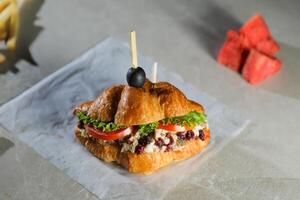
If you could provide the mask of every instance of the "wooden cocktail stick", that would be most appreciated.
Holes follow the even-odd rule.
[[[137,56],[137,52],[136,37],[136,33],[135,31],[131,31],[130,33],[131,45],[131,55],[133,68],[137,68],[138,67]]]
[[[157,62],[154,62],[152,69],[152,82],[155,83],[157,82]]]

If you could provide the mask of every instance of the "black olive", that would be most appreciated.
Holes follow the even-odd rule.
[[[128,85],[135,87],[143,87],[146,77],[145,71],[140,67],[135,68],[131,67],[131,69],[130,67],[127,73],[127,79]]]

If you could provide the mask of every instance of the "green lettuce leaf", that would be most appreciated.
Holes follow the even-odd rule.
[[[177,117],[170,118],[166,118],[162,120],[162,123],[166,125],[167,124],[175,124],[183,126],[185,125],[190,127],[196,124],[201,124],[206,122],[206,116],[204,113],[200,113],[195,111],[192,111],[186,115]],[[139,131],[141,135],[147,135],[153,132],[157,127],[159,123],[158,122],[154,122],[152,123],[141,125],[138,126],[138,131]]]
[[[151,123],[142,125],[140,125],[138,127],[138,131],[140,132],[141,136],[145,136],[153,132],[154,132],[154,131],[158,125],[160,123],[156,122]]]
[[[126,127],[122,126],[119,126],[112,122],[105,122],[89,117],[86,113],[82,112],[77,112],[76,115],[80,121],[87,125],[91,125],[95,128],[97,129],[101,129],[102,131],[107,132],[115,131]]]

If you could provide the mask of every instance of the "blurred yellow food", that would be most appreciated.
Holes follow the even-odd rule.
[[[11,15],[8,32],[8,40],[6,41],[7,45],[7,48],[11,50],[15,50],[16,46],[17,36],[19,25],[19,11],[17,6],[15,2],[11,10]]]
[[[15,50],[16,48],[17,35],[19,27],[19,11],[16,0],[0,0],[0,41],[4,41],[8,50]],[[5,57],[1,53],[0,58],[0,63],[4,62],[5,61]]]
[[[6,8],[11,2],[11,0],[1,0],[0,3],[0,12]]]
[[[0,64],[4,63],[6,59],[4,55],[2,54],[0,54]]]

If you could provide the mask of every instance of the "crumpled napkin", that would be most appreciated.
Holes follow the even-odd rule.
[[[109,37],[104,41],[84,54],[74,61],[46,78],[0,108],[0,124],[18,138],[33,148],[41,155],[100,198],[129,199],[160,199],[171,189],[187,177],[191,172],[195,173],[202,162],[217,152],[228,142],[238,135],[245,128],[249,121],[198,89],[183,80],[178,74],[166,71],[163,67],[158,66],[158,80],[169,81],[183,91],[187,97],[200,103],[205,107],[211,131],[211,144],[204,152],[187,160],[170,165],[151,175],[146,175],[131,174],[119,166],[105,163],[91,155],[74,137],[74,128],[77,122],[76,118],[72,116],[72,110],[74,106],[81,102],[94,99],[104,89],[114,84],[125,83],[127,70],[130,65],[130,57],[128,45]],[[151,67],[153,63],[149,58],[139,56],[139,65],[144,67],[147,75],[151,75]]]

